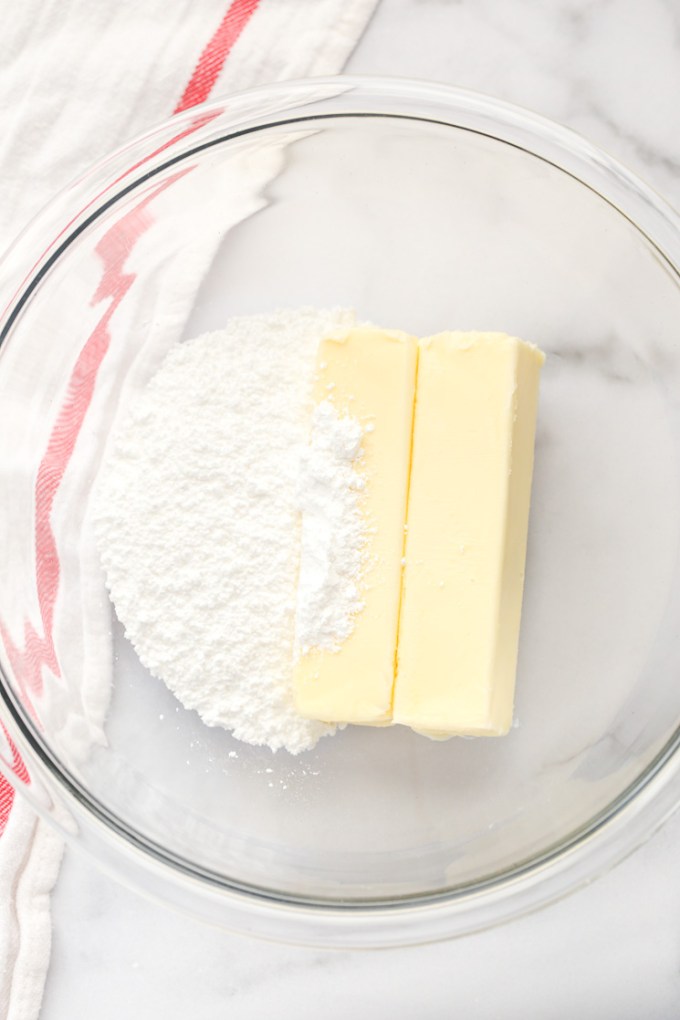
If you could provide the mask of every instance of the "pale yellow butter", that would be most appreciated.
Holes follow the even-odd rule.
[[[545,357],[538,349],[504,334],[451,332],[423,339],[420,346],[407,530],[393,714],[393,721],[439,736],[455,734],[502,735],[511,726],[522,596],[540,369]]]
[[[319,346],[314,397],[319,402],[330,399],[338,412],[357,419],[365,426],[360,469],[366,483],[362,509],[367,521],[369,536],[362,587],[363,608],[357,617],[354,629],[338,651],[303,650],[294,670],[294,690],[296,709],[305,717],[326,721],[380,725],[390,721],[391,713],[400,594],[417,356],[417,339],[401,332],[364,327],[352,329],[344,338],[324,340]]]

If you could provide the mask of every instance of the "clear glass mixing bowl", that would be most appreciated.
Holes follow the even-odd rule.
[[[287,939],[339,945],[384,945],[438,938],[498,922],[563,894],[633,848],[674,809],[680,790],[680,568],[680,233],[678,219],[658,197],[608,157],[563,128],[483,96],[423,83],[338,78],[264,87],[181,115],[115,153],[57,197],[19,239],[0,267],[4,311],[0,355],[0,503],[3,771],[44,816],[124,879],[191,912],[236,929]],[[229,315],[305,305],[351,305],[365,318],[423,335],[444,328],[505,330],[535,341],[548,353],[543,376],[515,724],[508,738],[431,742],[404,729],[348,729],[299,758],[237,744],[227,732],[206,727],[141,666],[106,600],[87,517],[88,495],[131,378],[143,385],[171,339],[221,327]]]

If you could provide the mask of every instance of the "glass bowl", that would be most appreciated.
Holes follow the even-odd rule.
[[[680,568],[680,231],[677,217],[657,196],[607,156],[562,127],[483,96],[426,83],[341,78],[272,85],[191,110],[119,150],[59,195],[20,236],[0,267],[4,311],[0,355],[0,503],[3,772],[40,813],[122,879],[215,923],[269,937],[332,945],[377,946],[429,940],[487,927],[560,896],[632,850],[674,809],[680,792]],[[107,600],[89,526],[89,495],[115,421],[175,340],[222,326],[229,316],[306,305],[355,307],[361,317],[422,335],[448,328],[510,331],[545,349],[514,728],[507,738],[432,742],[403,728],[349,728],[299,757],[238,744],[226,731],[206,727],[141,666]]]

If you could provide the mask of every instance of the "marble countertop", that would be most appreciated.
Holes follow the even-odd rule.
[[[563,1020],[580,1017],[596,1020],[665,1020],[680,1015],[680,871],[677,866],[680,820],[679,814],[634,855],[598,881],[548,909],[492,931],[437,945],[379,952],[330,952],[273,945],[215,931],[127,891],[69,850],[53,899],[54,944],[42,1015],[47,1020],[163,1017],[167,1020],[210,1017],[344,1018],[351,1009],[374,1018],[446,1017]],[[427,78],[483,91],[522,105],[568,125],[602,145],[680,207],[680,5],[671,0],[443,0],[383,0],[346,70]]]

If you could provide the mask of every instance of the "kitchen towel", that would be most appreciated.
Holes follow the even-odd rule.
[[[4,249],[21,228],[56,191],[119,144],[170,116],[218,95],[268,81],[339,73],[379,0],[203,0],[136,0],[135,4],[95,3],[90,0],[23,0],[4,25],[0,45],[0,244]],[[60,839],[0,775],[0,1019],[31,1020],[39,1015],[50,952],[51,933],[49,901],[63,851]],[[20,779],[25,767],[4,734],[0,732],[0,750]],[[185,293],[186,304],[175,315],[188,314],[193,294]],[[9,295],[0,294],[3,307]]]

